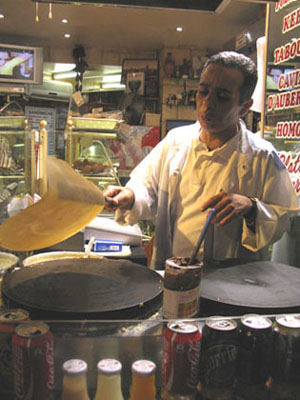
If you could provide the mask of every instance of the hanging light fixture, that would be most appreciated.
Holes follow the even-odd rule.
[[[36,2],[35,5],[35,22],[39,22],[38,9],[38,2]]]
[[[52,19],[52,3],[49,3],[49,9],[48,18],[51,19]]]

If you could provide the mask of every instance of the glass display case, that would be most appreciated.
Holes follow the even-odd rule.
[[[0,191],[14,187],[14,194],[23,195],[26,193],[31,193],[31,138],[26,117],[24,116],[0,116]]]
[[[94,399],[97,383],[97,363],[103,359],[116,359],[122,363],[121,384],[124,400],[128,400],[132,379],[132,363],[138,360],[145,359],[154,362],[156,366],[155,377],[156,399],[202,400],[201,385],[197,385],[197,390],[194,394],[164,397],[164,373],[167,361],[171,363],[182,363],[186,353],[181,353],[180,358],[166,360],[167,356],[165,344],[167,324],[180,323],[193,324],[202,335],[200,350],[200,366],[202,362],[204,328],[208,319],[191,319],[183,321],[175,320],[171,321],[163,320],[158,312],[146,320],[60,321],[43,321],[48,325],[53,336],[54,350],[54,395],[53,399],[61,399],[63,384],[63,376],[62,365],[66,360],[79,359],[84,360],[88,364],[87,379],[87,385],[90,399]],[[263,399],[296,399],[300,389],[299,381],[294,381],[295,376],[299,371],[292,372],[292,364],[295,368],[300,359],[296,347],[299,342],[299,328],[293,332],[291,337],[291,331],[279,332],[276,327],[276,322],[281,318],[299,320],[299,315],[292,314],[281,316],[270,315],[264,319],[272,322],[271,335],[267,342],[265,334],[254,334],[250,327],[247,334],[237,341],[237,350],[233,352],[232,342],[228,335],[225,341],[230,348],[230,352],[226,353],[220,342],[215,342],[210,355],[210,363],[207,368],[214,374],[218,373],[219,380],[217,384],[220,396],[224,385],[224,393],[233,393],[228,397],[212,397],[215,398],[252,400]],[[236,375],[242,375],[248,379],[256,363],[262,374],[267,377],[269,372],[273,377],[277,373],[282,373],[282,379],[278,382],[269,378],[262,386],[266,397],[256,397],[262,385],[237,384]],[[244,316],[226,317],[220,317],[226,326],[226,321],[238,327],[239,337],[243,335],[242,325],[245,320]],[[6,362],[5,372],[7,379],[12,379],[13,371],[6,368],[14,363],[7,352],[5,362],[1,356],[0,367],[0,375],[3,379],[3,368]],[[199,376],[199,359],[192,350],[186,354],[186,370],[190,362],[196,366],[196,375]],[[1,348],[3,353],[3,344],[11,341],[14,332],[5,332],[1,330],[0,334]],[[232,367],[236,371],[233,375],[235,380],[230,390],[224,383],[228,376],[232,371]],[[266,353],[260,356],[256,348],[264,344],[271,351],[267,360]],[[290,338],[291,343],[287,349],[282,347],[285,336]],[[237,396],[233,394],[242,387],[249,394]],[[243,358],[242,371],[237,372],[237,367]],[[259,367],[262,363],[268,366],[268,371]],[[182,376],[176,376],[179,381],[186,374],[182,369]],[[3,385],[0,379],[0,394]],[[251,357],[251,348],[255,357]],[[11,399],[7,393],[5,399]],[[256,315],[251,313],[250,319]],[[259,330],[264,326],[258,326]],[[176,343],[180,339],[176,337]]]
[[[117,172],[119,164],[119,160],[114,153],[112,142],[118,141],[118,133],[119,121],[112,119],[104,119],[77,117],[68,118],[65,135],[66,143],[66,161],[76,170],[89,180],[96,184],[102,191],[108,184],[115,184],[120,185],[119,178]]]

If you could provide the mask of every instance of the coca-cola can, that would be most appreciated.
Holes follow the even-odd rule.
[[[13,398],[14,394],[13,377],[13,368],[12,341],[12,337],[16,327],[20,323],[30,318],[28,312],[22,309],[8,309],[0,312],[0,398],[4,398],[8,400]]]
[[[14,373],[14,382],[15,400],[22,400],[29,399],[34,400],[52,400],[54,391],[54,351],[53,336],[49,329],[48,325],[42,322],[38,322],[34,321],[21,324],[16,328],[12,341],[13,351]]]
[[[235,378],[239,339],[239,334],[236,321],[220,317],[212,317],[207,319],[202,330],[202,339],[200,365],[200,379],[202,391],[207,398],[212,399],[218,399],[222,392],[222,399],[231,399]]]
[[[196,324],[189,322],[175,321],[173,322],[169,322],[164,332],[163,345],[163,360],[162,371],[163,391],[173,395],[187,395],[195,393],[198,382],[201,338],[201,334]]]
[[[189,265],[189,258],[179,257],[174,257],[166,260],[164,279],[163,304],[162,309],[163,317],[166,319],[181,319],[196,317],[199,311],[200,287],[203,266],[203,262],[198,262],[192,265]]]

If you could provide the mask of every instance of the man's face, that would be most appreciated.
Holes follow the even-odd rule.
[[[236,128],[236,124],[241,116],[245,115],[252,103],[249,100],[242,104],[239,104],[240,96],[240,88],[243,82],[243,75],[240,71],[214,64],[210,64],[204,71],[201,76],[197,96],[197,117],[201,127],[210,133],[218,136],[223,134]]]

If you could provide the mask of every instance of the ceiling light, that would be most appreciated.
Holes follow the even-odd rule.
[[[64,18],[62,20],[61,18],[61,22],[66,24],[67,23],[69,22],[68,19]]]
[[[184,29],[180,26],[179,26],[175,29],[179,32],[182,32],[183,30]]]
[[[4,18],[4,14],[0,14],[0,19],[3,19]]]
[[[72,36],[68,33],[65,33],[64,36],[65,38],[69,38]]]

